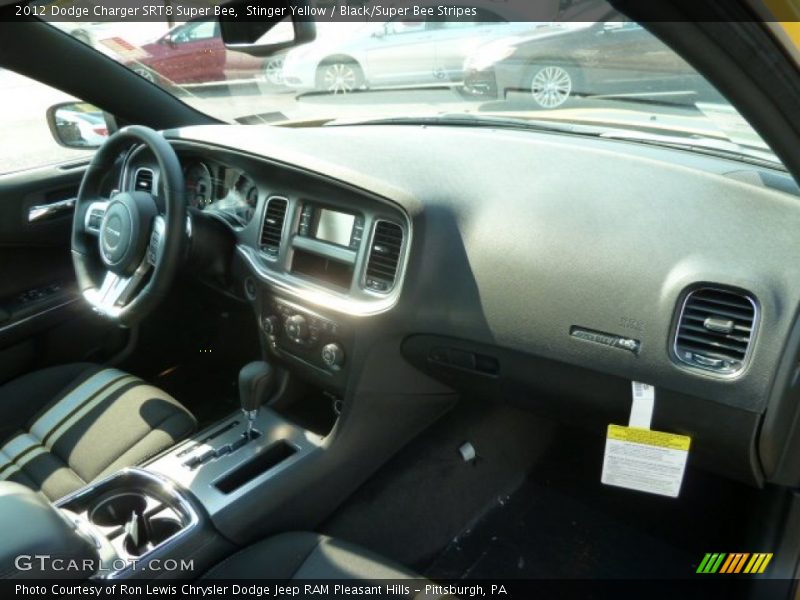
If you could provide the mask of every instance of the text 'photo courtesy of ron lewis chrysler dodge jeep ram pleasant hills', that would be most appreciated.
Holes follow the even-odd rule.
[[[0,591],[13,598],[422,598],[792,600],[799,596],[800,550],[800,2],[794,0],[32,0],[0,4]]]

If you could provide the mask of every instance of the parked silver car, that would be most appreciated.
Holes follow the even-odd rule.
[[[473,21],[446,21],[436,17],[421,18],[416,20],[399,19],[360,26],[357,34],[339,35],[327,35],[313,43],[293,49],[286,56],[283,67],[283,80],[286,85],[300,91],[313,90],[336,94],[348,93],[360,88],[405,85],[426,85],[458,83],[462,81],[464,60],[477,47],[493,39],[530,31],[541,24],[512,21],[512,17],[499,8],[496,12],[476,7],[477,15]],[[336,23],[329,27],[350,26],[354,24]],[[404,58],[401,62],[397,58],[400,52]]]

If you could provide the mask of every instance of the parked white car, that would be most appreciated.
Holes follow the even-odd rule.
[[[454,84],[463,81],[463,61],[479,46],[493,39],[530,31],[541,24],[509,21],[502,16],[499,5],[497,14],[482,7],[475,21],[445,21],[438,19],[403,20],[399,19],[381,23],[372,23],[362,26],[357,34],[349,33],[336,35],[336,27],[354,24],[339,23],[331,24],[326,29],[326,34],[314,42],[291,50],[285,57],[282,73],[284,84],[300,91],[314,90],[337,94],[348,93],[363,87],[380,87],[406,85]],[[397,61],[398,52],[403,53],[403,61]]]
[[[65,109],[56,111],[55,121],[61,132],[69,132],[70,137],[69,141],[77,145],[89,147],[99,147],[109,135],[108,127],[102,112],[83,112]]]

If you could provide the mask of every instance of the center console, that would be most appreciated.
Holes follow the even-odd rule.
[[[329,189],[315,198],[290,194],[268,197],[262,203],[258,234],[252,243],[240,243],[237,248],[246,268],[239,276],[246,296],[253,305],[263,336],[264,345],[274,356],[301,373],[303,378],[335,393],[343,392],[354,347],[355,324],[363,317],[379,314],[391,308],[398,299],[405,270],[410,239],[410,224],[407,216],[398,209],[377,198],[364,198],[355,192],[343,195],[342,190]]]
[[[90,569],[83,575],[110,579],[163,576],[196,578],[231,550],[224,524],[217,523],[217,518],[222,512],[239,513],[239,522],[247,523],[238,508],[268,483],[279,480],[281,476],[320,448],[322,439],[286,421],[269,409],[258,411],[253,417],[234,415],[173,448],[144,467],[125,469],[105,479],[87,486],[57,502],[55,507],[75,531],[66,535],[82,542],[69,544],[78,548]],[[35,543],[45,552],[52,550],[49,533],[45,532],[44,541]],[[189,563],[192,567],[182,572],[163,569]],[[51,538],[57,543],[63,536]],[[57,525],[62,520],[52,518]]]
[[[159,561],[169,557],[180,557],[187,560],[194,556],[203,538],[210,535],[209,529],[203,526],[203,509],[195,499],[179,489],[168,479],[143,469],[134,468],[121,471],[60,500],[55,506],[65,513],[79,531],[94,544],[97,554],[93,575],[108,578],[130,577],[147,570],[150,561]]]
[[[265,295],[262,304],[261,326],[270,350],[284,358],[293,357],[334,381],[339,381],[343,370],[346,366],[353,333],[348,322],[344,318],[325,315],[294,302],[271,296]]]
[[[320,450],[323,439],[287,421],[270,409],[262,409],[252,423],[255,437],[242,445],[245,420],[237,414],[217,424],[176,447],[147,465],[148,472],[175,482],[198,499],[212,520],[224,510],[231,511],[238,501],[245,500],[268,481],[279,480],[285,472]]]
[[[264,507],[265,493],[287,487],[287,476],[296,476],[304,461],[322,451],[323,438],[292,423],[264,405],[278,390],[276,372],[270,364],[258,360],[241,368],[239,379],[241,410],[172,448],[141,467],[128,468],[74,492],[53,505],[25,486],[0,482],[0,526],[18,531],[0,546],[0,571],[20,572],[18,567],[10,567],[18,554],[46,554],[73,559],[83,567],[70,575],[100,578],[198,577],[234,549],[230,541],[245,538],[264,516],[252,506]],[[63,571],[33,573],[41,577],[64,577]],[[33,520],[35,525],[19,529],[20,523]]]

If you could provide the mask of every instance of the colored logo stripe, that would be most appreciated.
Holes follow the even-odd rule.
[[[723,564],[719,572],[728,574],[740,572],[744,565],[745,560],[750,556],[749,553],[733,553],[728,555],[727,560]]]
[[[698,573],[716,573],[726,555],[725,553],[707,553],[696,571]]]
[[[706,553],[700,564],[697,568],[696,573],[711,574],[717,573],[724,574],[736,574],[740,573],[753,574],[762,574],[773,557],[773,553]]]

